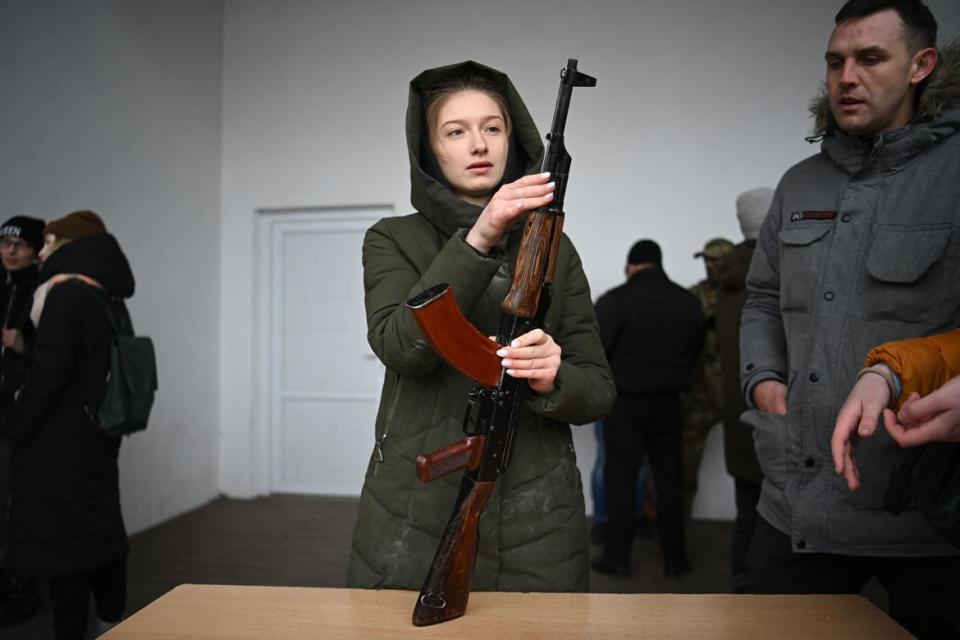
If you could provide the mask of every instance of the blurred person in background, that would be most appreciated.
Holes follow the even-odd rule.
[[[121,513],[118,470],[120,438],[106,435],[95,422],[110,365],[110,346],[115,332],[107,307],[126,313],[122,300],[134,294],[134,278],[127,260],[115,238],[107,232],[99,216],[90,211],[79,211],[54,221],[44,228],[44,245],[39,254],[43,262],[31,312],[36,331],[32,360],[11,417],[10,432],[14,441],[11,516],[11,558],[17,571],[36,574],[48,582],[56,639],[82,639],[87,628],[89,600],[93,594],[97,616],[97,636],[122,618],[126,597],[126,573],[127,537]]]
[[[613,410],[604,421],[605,470],[604,477],[608,522],[605,528],[603,554],[592,561],[591,567],[598,572],[618,576],[627,576],[631,573],[630,559],[636,524],[635,514],[637,474],[646,453],[657,489],[657,528],[663,553],[665,576],[682,576],[691,570],[687,555],[681,487],[682,452],[681,445],[681,394],[688,388],[694,361],[701,347],[703,321],[699,303],[693,294],[669,280],[663,269],[660,246],[652,240],[639,240],[629,251],[625,268],[627,282],[603,294],[595,304],[602,344],[616,384],[617,396]]]
[[[717,335],[715,309],[720,286],[718,278],[726,266],[726,259],[734,245],[730,240],[718,237],[707,241],[702,250],[694,254],[694,259],[702,258],[707,277],[688,289],[700,302],[704,321],[703,330],[703,347],[698,358],[694,363],[693,378],[689,389],[683,398],[683,497],[685,514],[689,517],[698,485],[698,475],[708,432],[721,420],[721,385],[720,357]]]
[[[15,216],[6,221],[0,228],[0,257],[4,273],[0,287],[0,312],[2,320],[2,343],[0,347],[0,627],[18,624],[32,617],[40,606],[40,596],[37,582],[32,575],[14,576],[6,571],[9,529],[9,507],[11,483],[12,444],[8,432],[8,423],[16,392],[24,381],[32,347],[34,333],[29,314],[38,277],[37,255],[43,244],[44,220],[25,216]]]
[[[762,475],[754,447],[752,428],[740,421],[740,416],[747,408],[740,389],[739,379],[740,361],[739,336],[741,315],[746,296],[746,276],[756,245],[756,237],[769,209],[773,194],[773,189],[762,187],[742,193],[736,198],[736,213],[744,239],[728,253],[725,260],[725,268],[718,278],[719,288],[716,304],[716,328],[722,376],[721,395],[721,416],[724,440],[724,454],[727,472],[734,479],[736,514],[731,543],[731,590],[736,594],[746,589],[746,554],[757,517],[756,506],[760,496]]]

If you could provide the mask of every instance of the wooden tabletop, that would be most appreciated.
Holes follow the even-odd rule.
[[[236,640],[299,639],[458,639],[498,640],[502,639],[551,640],[640,638],[733,639],[775,638],[781,640],[900,638],[913,637],[868,601],[855,595],[774,596],[742,595],[565,594],[473,592],[465,617],[429,627],[414,627],[410,621],[416,593],[408,591],[202,585],[181,585],[145,607],[102,637],[107,640],[226,639]]]

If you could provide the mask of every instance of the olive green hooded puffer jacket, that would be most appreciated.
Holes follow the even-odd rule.
[[[479,254],[465,242],[466,233],[480,214],[481,208],[455,198],[434,172],[423,168],[430,160],[423,129],[421,91],[453,73],[480,73],[495,80],[507,97],[513,126],[511,153],[517,169],[505,181],[538,171],[543,149],[537,129],[513,85],[505,75],[472,61],[425,71],[411,82],[406,128],[411,169],[412,202],[418,213],[380,220],[367,233],[362,247],[369,344],[387,368],[376,426],[376,443],[365,478],[354,532],[347,581],[350,587],[420,589],[456,500],[462,471],[424,485],[415,474],[415,457],[463,439],[462,421],[472,381],[439,359],[424,338],[404,301],[434,285],[448,282],[464,315],[485,335],[496,334],[500,304],[508,289],[522,227],[506,235],[488,256]],[[588,591],[588,541],[581,482],[568,423],[583,424],[603,417],[613,405],[615,389],[599,338],[589,287],[574,246],[563,236],[553,287],[554,298],[546,319],[546,330],[562,348],[562,362],[552,394],[530,397],[522,413],[511,465],[502,477],[481,518],[479,550],[473,585],[476,590],[533,591]]]

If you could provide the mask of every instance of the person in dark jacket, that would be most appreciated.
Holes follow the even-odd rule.
[[[603,555],[593,561],[593,568],[602,573],[627,576],[630,572],[630,553],[635,524],[634,511],[637,472],[646,451],[657,490],[657,526],[664,557],[665,575],[683,575],[690,570],[686,552],[682,495],[682,432],[681,395],[690,383],[694,360],[701,348],[703,339],[703,315],[697,297],[669,280],[663,270],[660,247],[652,240],[641,240],[630,249],[627,262],[627,282],[601,296],[596,305],[602,343],[613,373],[617,394],[613,410],[605,421],[605,482],[608,520],[605,535]]]
[[[752,429],[740,421],[740,416],[747,408],[740,389],[739,380],[740,361],[739,338],[741,312],[746,298],[746,276],[756,245],[756,237],[772,201],[773,189],[762,187],[742,193],[736,199],[737,217],[745,240],[736,245],[726,257],[725,267],[718,277],[719,289],[716,302],[715,319],[721,369],[721,416],[723,427],[725,464],[728,474],[733,477],[735,486],[736,517],[731,542],[731,560],[732,592],[739,593],[746,589],[746,554],[757,518],[756,507],[761,491],[762,474],[754,447]]]
[[[38,609],[40,602],[37,582],[30,576],[14,576],[6,571],[9,536],[8,518],[10,494],[12,444],[8,432],[8,422],[15,394],[24,380],[33,340],[33,327],[29,319],[29,313],[38,276],[37,255],[43,244],[44,220],[24,216],[15,216],[6,221],[0,229],[0,257],[4,272],[0,292],[0,321],[2,325],[2,345],[0,349],[0,627],[18,624],[30,618]]]
[[[33,358],[11,418],[10,429],[14,441],[11,521],[13,558],[22,569],[48,579],[56,638],[82,638],[87,625],[89,595],[93,594],[101,625],[119,622],[125,606],[127,538],[120,507],[118,468],[119,439],[101,433],[93,418],[105,388],[113,330],[106,306],[122,307],[121,299],[133,296],[134,276],[119,245],[94,212],[81,211],[52,222],[44,230],[43,264],[30,318],[37,324]]]
[[[363,485],[346,582],[351,587],[420,589],[458,495],[462,472],[423,484],[416,478],[415,457],[463,439],[463,416],[473,381],[442,361],[426,340],[404,301],[439,283],[448,283],[464,315],[485,335],[496,335],[502,302],[509,287],[523,229],[523,214],[551,202],[553,187],[549,176],[537,172],[543,152],[540,134],[507,75],[471,61],[424,71],[411,82],[407,118],[412,200],[416,213],[384,219],[370,227],[363,242],[364,283],[369,345],[387,368],[375,427],[376,441]],[[563,235],[557,256],[552,299],[545,322],[548,331],[534,330],[498,352],[507,374],[527,380],[531,391],[521,412],[510,464],[499,479],[482,515],[473,587],[478,590],[521,591],[585,591],[589,589],[588,540],[583,495],[569,424],[588,424],[608,412],[614,396],[614,386],[599,339],[587,281],[573,243]]]
[[[696,360],[689,390],[684,394],[682,407],[683,413],[682,443],[683,451],[683,497],[686,516],[690,515],[698,487],[699,472],[708,434],[721,419],[721,378],[715,310],[720,286],[718,280],[719,274],[725,269],[727,256],[734,246],[732,242],[723,237],[715,237],[706,242],[703,249],[692,255],[696,259],[702,259],[707,277],[687,289],[700,300],[704,321],[704,335],[703,346]]]

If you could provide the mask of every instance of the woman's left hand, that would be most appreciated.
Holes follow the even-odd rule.
[[[503,358],[502,365],[511,377],[526,379],[531,389],[537,394],[544,395],[552,392],[561,361],[561,347],[555,343],[552,337],[540,329],[536,329],[518,337],[510,345],[497,350],[497,355]]]

